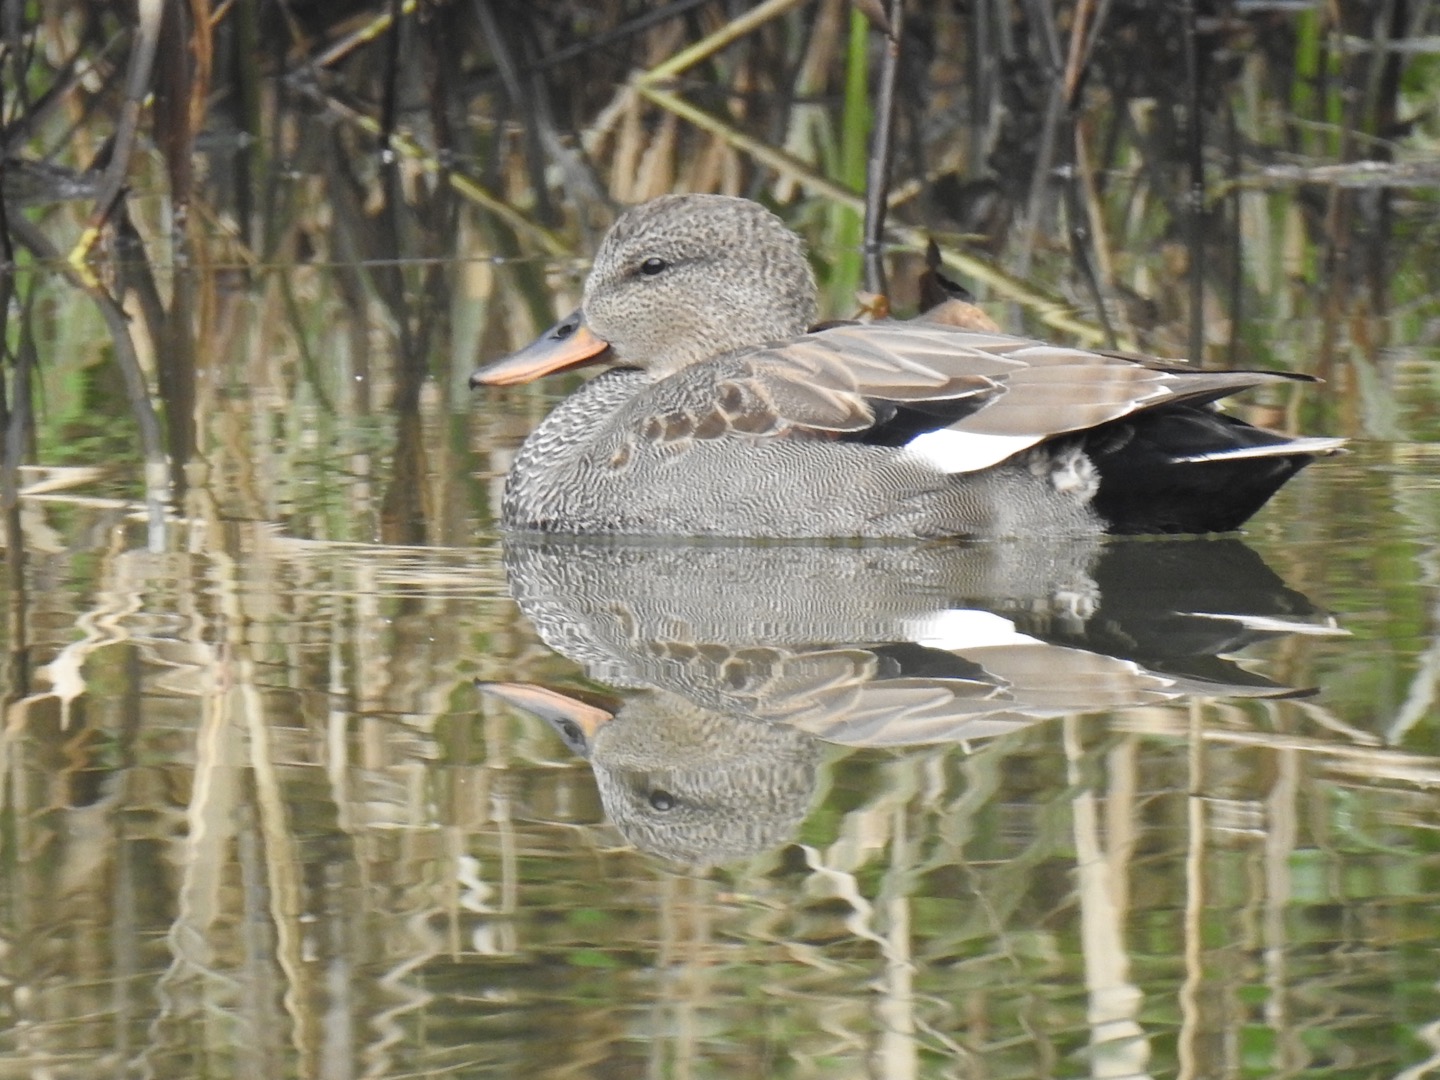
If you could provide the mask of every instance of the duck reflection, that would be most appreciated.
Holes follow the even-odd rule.
[[[676,861],[709,864],[740,857],[786,842],[808,812],[824,745],[895,747],[991,738],[1048,717],[1159,704],[1187,697],[1279,697],[1297,692],[1239,666],[1226,655],[1277,633],[1338,633],[1331,620],[1279,579],[1252,550],[1235,539],[871,547],[727,543],[695,545],[546,538],[507,542],[506,563],[512,594],[545,643],[622,693],[616,698],[518,683],[484,683],[482,689],[548,721],[593,770],[606,813],[632,844]]]

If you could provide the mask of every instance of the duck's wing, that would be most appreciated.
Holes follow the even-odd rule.
[[[946,472],[965,472],[985,468],[1045,439],[1087,429],[1163,404],[1207,402],[1260,384],[1295,380],[1312,381],[1309,376],[1257,371],[1205,371],[1152,359],[1061,346],[1003,334],[961,329],[942,319],[834,325],[787,342],[763,346],[678,375],[685,388],[648,420],[643,436],[660,442],[721,437],[734,431],[763,436],[825,435],[908,446],[943,459]]]

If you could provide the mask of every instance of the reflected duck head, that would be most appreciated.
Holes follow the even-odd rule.
[[[816,793],[821,743],[793,726],[702,708],[675,694],[649,690],[600,706],[599,698],[525,683],[479,683],[480,691],[547,721],[571,750],[589,760],[607,818],[636,848],[690,866],[707,866],[742,859],[788,842],[798,830]]]
[[[821,743],[789,725],[706,709],[673,694],[653,690],[633,696],[594,740],[590,762],[607,816],[626,839],[640,849],[691,866],[710,866],[745,858],[791,841],[804,819],[816,792]]]

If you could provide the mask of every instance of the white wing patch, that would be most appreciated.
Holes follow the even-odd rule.
[[[932,648],[949,651],[1022,644],[1043,644],[1039,640],[1017,631],[1013,622],[991,612],[972,609],[948,609],[911,620],[907,625],[907,635],[917,644]]]
[[[972,433],[946,428],[924,433],[910,440],[905,447],[907,452],[942,472],[949,474],[969,473],[988,468],[1041,441],[1043,435],[996,435]]]

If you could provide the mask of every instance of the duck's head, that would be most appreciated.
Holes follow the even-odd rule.
[[[510,385],[601,358],[608,346],[618,363],[646,369],[656,379],[687,366],[728,352],[802,334],[815,318],[816,286],[801,240],[772,213],[750,200],[714,195],[671,195],[649,201],[624,213],[606,234],[585,284],[581,308],[521,351],[476,371],[471,385]]]

